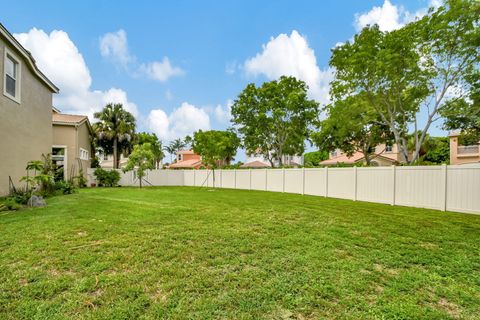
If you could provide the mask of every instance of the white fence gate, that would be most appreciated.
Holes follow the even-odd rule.
[[[441,166],[369,167],[289,169],[220,170],[179,170],[153,170],[147,172],[145,185],[160,186],[186,186],[213,187],[213,175],[215,175],[215,187],[293,193],[372,202],[406,206],[480,214],[480,165],[443,165]],[[139,185],[134,172],[121,173],[120,185],[125,186]],[[95,181],[93,174],[94,169],[88,169],[89,185]]]

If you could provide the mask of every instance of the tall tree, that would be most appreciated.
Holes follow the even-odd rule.
[[[202,162],[213,170],[213,183],[215,187],[215,177],[214,170],[220,165],[224,165],[229,164],[234,157],[240,145],[240,140],[233,131],[220,131],[216,130],[204,131],[200,130],[194,133],[192,143],[193,151],[202,157]]]
[[[373,155],[373,151],[378,144],[391,141],[392,137],[389,133],[389,128],[379,121],[379,117],[375,110],[371,108],[365,95],[351,95],[343,100],[339,100],[323,108],[327,116],[325,120],[319,122],[319,132],[312,134],[312,139],[321,150],[333,151],[339,149],[346,153],[348,156],[352,156],[355,152],[359,151],[364,154],[366,164],[369,165]]]
[[[146,170],[150,170],[155,168],[154,165],[154,155],[152,151],[152,147],[150,143],[146,143],[140,144],[135,145],[132,152],[129,157],[126,165],[123,169],[124,172],[135,170],[139,181],[139,185],[141,189],[142,183],[143,178],[146,174]]]
[[[163,153],[162,143],[158,138],[155,133],[149,133],[144,132],[136,134],[136,144],[143,145],[141,144],[149,143],[154,157],[153,162],[154,162],[154,166],[157,170],[160,166],[160,163],[163,159],[165,156],[164,151]]]
[[[332,84],[331,94],[335,102],[353,94],[366,93],[371,106],[377,113],[381,122],[392,132],[404,161],[415,162],[419,156],[421,147],[424,142],[431,124],[437,119],[442,108],[469,92],[471,87],[466,80],[478,67],[479,51],[479,30],[480,4],[472,0],[448,0],[445,5],[430,13],[420,20],[413,22],[398,30],[390,32],[381,32],[377,26],[366,27],[356,36],[354,40],[334,49],[330,64],[335,70],[335,78]],[[411,159],[409,155],[407,136],[410,128],[414,128],[415,138],[415,147]],[[418,118],[421,113],[427,113],[425,123],[421,127]]]
[[[234,102],[231,109],[233,123],[242,137],[244,147],[249,154],[260,153],[274,166],[277,159],[282,166],[282,156],[286,154],[292,155],[304,153],[305,141],[309,136],[312,126],[318,115],[318,103],[313,100],[308,99],[307,94],[308,87],[304,82],[292,77],[283,76],[277,81],[266,82],[259,87],[252,83],[245,88]]]
[[[119,166],[120,155],[131,150],[132,142],[135,132],[135,119],[133,115],[124,109],[122,104],[107,104],[102,110],[102,111],[94,113],[95,118],[100,119],[93,126],[99,146],[107,153],[113,153],[113,164],[116,170]]]

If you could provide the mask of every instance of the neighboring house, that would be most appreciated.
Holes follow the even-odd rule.
[[[112,168],[114,167],[113,162],[113,155],[109,155],[101,153],[98,154],[98,155],[100,167],[103,168]],[[123,154],[120,155],[119,164],[119,168],[122,168],[127,164],[128,160],[128,156],[124,156]]]
[[[463,164],[480,163],[480,142],[475,145],[459,145],[459,140],[460,132],[455,132],[449,133],[450,143],[450,164],[454,165],[459,164]]]
[[[63,179],[70,180],[74,177],[78,176],[82,170],[85,179],[87,176],[87,168],[90,168],[92,152],[91,138],[93,131],[87,116],[79,115],[61,114],[58,109],[53,108],[52,113],[53,136],[52,149],[52,161],[56,164],[58,169],[63,169]]]
[[[403,163],[402,157],[398,149],[396,144],[390,145],[382,144],[378,144],[375,148],[374,152],[371,157],[371,162],[370,160],[372,166],[388,166],[396,164]],[[354,153],[351,157],[348,156],[340,150],[336,150],[331,152],[328,159],[320,162],[320,165],[325,165],[325,166],[341,164],[352,165],[358,163],[365,164],[365,158],[363,153],[359,151]]]
[[[266,168],[271,167],[270,162],[262,155],[258,149],[256,154],[247,155],[245,163],[240,167],[244,168]],[[288,166],[296,167],[304,165],[304,159],[303,155],[282,155],[282,161],[283,165]],[[279,167],[279,161],[274,159],[274,165]]]
[[[52,125],[51,118],[52,94],[60,92],[58,88],[39,70],[32,55],[21,45],[4,26],[0,23],[0,149],[2,153],[2,159],[0,165],[0,196],[8,194],[9,190],[9,176],[16,187],[23,185],[18,181],[27,174],[25,169],[28,161],[33,160],[41,160],[41,155],[51,153],[52,141]]]
[[[181,150],[177,152],[176,157],[176,162],[169,165],[168,168],[171,169],[198,169],[203,166],[201,156],[193,152],[193,150]]]

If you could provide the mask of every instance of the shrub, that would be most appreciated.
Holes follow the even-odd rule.
[[[114,170],[110,170],[108,171],[101,168],[97,168],[94,172],[97,181],[99,186],[103,186],[110,187],[117,186],[120,179],[120,174],[118,171]]]
[[[0,211],[4,211],[13,210],[15,211],[21,209],[22,207],[22,205],[16,202],[14,198],[8,198],[2,203],[0,203]]]
[[[75,185],[71,182],[60,180],[55,183],[55,188],[58,193],[63,194],[70,194],[74,193],[76,189]]]
[[[73,180],[78,187],[81,188],[86,187],[87,183],[87,180],[84,175],[83,169],[80,169],[79,172],[78,176],[75,176],[73,179]]]
[[[32,194],[32,190],[30,189],[25,188],[21,189],[20,188],[13,191],[12,191],[10,195],[10,199],[12,199],[17,203],[26,205]]]

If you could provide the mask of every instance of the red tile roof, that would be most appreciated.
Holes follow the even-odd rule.
[[[169,165],[169,168],[195,168],[199,167],[202,163],[201,160],[197,159],[192,159],[190,160],[180,161]]]
[[[52,113],[52,121],[55,123],[78,124],[89,118],[87,116],[79,115],[75,115],[56,113]]]
[[[256,160],[258,161],[254,161],[241,165],[242,168],[266,168],[271,166],[269,164]]]

